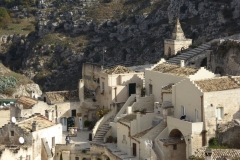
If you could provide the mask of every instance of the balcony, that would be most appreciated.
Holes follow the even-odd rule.
[[[203,122],[192,122],[181,120],[180,119],[168,116],[167,119],[167,123],[170,128],[178,128],[180,130],[185,130],[185,131],[190,133],[197,132],[201,132],[203,129]]]

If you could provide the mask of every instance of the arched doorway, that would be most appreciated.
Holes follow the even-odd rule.
[[[171,48],[169,46],[168,51],[168,56],[171,56]]]
[[[223,75],[224,71],[221,67],[216,67],[215,72],[215,74],[218,74]]]
[[[205,57],[201,62],[200,67],[207,67],[207,57]]]
[[[169,147],[171,155],[170,153],[170,155],[169,159],[174,160],[187,159],[186,154],[186,142],[183,135],[180,130],[176,129],[174,129],[170,132],[169,136],[169,140],[171,143],[169,144],[173,146]]]

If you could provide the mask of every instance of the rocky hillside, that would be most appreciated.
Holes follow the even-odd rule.
[[[0,64],[0,98],[16,98],[22,96],[31,96],[29,95],[33,92],[38,95],[41,95],[42,93],[38,85],[36,84],[31,80],[27,77],[23,75],[16,73],[7,68],[1,63]]]
[[[77,0],[56,0],[49,1],[45,0],[43,4],[38,3],[38,9],[35,16],[37,22],[35,27],[36,31],[31,33],[25,38],[14,43],[4,43],[7,49],[0,55],[5,64],[23,73],[41,85],[44,91],[49,90],[55,90],[72,89],[76,88],[78,80],[81,76],[81,67],[82,63],[87,62],[102,63],[104,52],[104,64],[108,66],[121,63],[138,65],[148,62],[153,63],[159,60],[163,55],[163,40],[170,37],[172,31],[174,26],[174,19],[179,16],[186,37],[194,39],[194,45],[198,45],[211,39],[226,36],[240,32],[240,0],[113,0],[91,1],[84,2]]]

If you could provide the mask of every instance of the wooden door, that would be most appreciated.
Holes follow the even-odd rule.
[[[131,96],[131,94],[136,94],[136,83],[130,83],[129,86],[129,96]]]
[[[133,156],[137,156],[136,151],[136,143],[133,143]]]

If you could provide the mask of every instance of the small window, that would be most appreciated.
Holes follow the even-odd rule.
[[[173,146],[173,150],[177,150],[177,145],[175,143]]]
[[[14,131],[11,131],[11,136],[14,136]]]
[[[186,115],[185,107],[183,106],[181,106],[181,108],[182,116]]]
[[[221,120],[222,118],[223,113],[223,109],[224,108],[220,107],[218,108],[217,109],[217,116],[216,114],[217,118],[217,119]]]
[[[75,160],[79,160],[79,157],[75,157]]]
[[[195,109],[195,117],[197,123],[199,121],[198,116],[198,110]]]
[[[76,110],[72,110],[72,117],[76,117]]]
[[[123,140],[126,140],[126,136],[124,134],[123,136]]]

